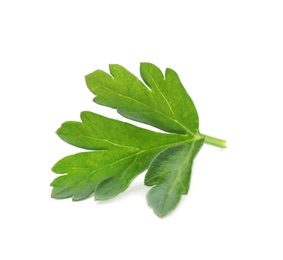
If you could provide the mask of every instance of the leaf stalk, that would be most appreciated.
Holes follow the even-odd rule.
[[[200,133],[201,137],[205,138],[204,142],[207,144],[215,146],[221,148],[226,148],[226,141],[221,139],[206,135],[202,134],[201,135]]]

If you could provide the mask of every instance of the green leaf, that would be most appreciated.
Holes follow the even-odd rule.
[[[198,125],[199,123],[197,111],[191,99],[184,88],[176,72],[171,69],[166,69],[165,76],[162,74],[161,70],[154,65],[149,63],[141,63],[140,70],[141,76],[145,84],[123,67],[119,65],[110,65],[110,75],[105,72],[98,70],[86,76],[86,82],[88,87],[96,96],[94,100],[96,103],[114,108],[122,115],[133,120],[148,124],[168,132],[194,135],[198,134]]]
[[[159,146],[164,147],[163,145],[168,143],[173,144],[180,141],[188,140],[187,136],[183,135],[159,133],[155,132],[132,125],[131,124],[108,118],[94,113],[85,111],[81,113],[81,118],[82,122],[69,121],[62,124],[62,125],[56,132],[64,141],[72,145],[82,148],[92,150],[118,149],[143,150]]]
[[[120,65],[110,65],[110,74],[103,71],[97,70],[86,76],[86,82],[89,89],[97,96],[93,100],[99,104],[114,108],[124,117],[156,127],[168,133],[154,132],[131,124],[112,119],[90,112],[81,112],[81,122],[69,121],[64,123],[57,131],[58,136],[67,143],[89,151],[68,156],[60,160],[53,166],[52,171],[60,175],[51,182],[53,198],[71,198],[75,200],[82,200],[93,194],[97,200],[111,199],[126,189],[137,175],[149,168],[145,180],[145,184],[153,187],[147,195],[148,202],[158,216],[165,216],[176,207],[182,195],[188,192],[192,163],[203,142],[223,148],[226,141],[199,133],[199,120],[197,112],[192,100],[187,93],[176,72],[171,69],[166,69],[165,76],[155,65],[148,63],[141,63],[140,72],[143,82]]]
[[[145,154],[131,153],[125,150],[115,150],[111,151],[103,150],[101,151],[80,153],[66,157],[56,163],[52,170],[56,173],[66,173],[68,174],[57,178],[50,184],[54,187],[51,195],[56,198],[66,198],[71,197],[75,200],[81,200],[87,197],[93,193],[95,193],[97,199],[106,199],[114,197],[126,188],[135,176],[146,168],[145,164],[149,162],[151,158],[146,158]],[[111,183],[112,184],[105,187],[106,182]]]
[[[186,144],[167,148],[156,156],[152,162],[145,177],[145,184],[149,186],[155,186],[147,193],[147,201],[157,215],[162,217],[171,212],[178,204],[182,194],[187,194],[189,187],[193,160],[201,147],[203,143],[204,139],[199,139],[188,145]]]
[[[108,199],[115,196],[127,188],[130,183],[136,176],[147,168],[154,156],[165,148],[177,143],[184,143],[188,142],[187,137],[182,135],[158,133],[137,127],[127,123],[108,118],[89,112],[82,112],[81,115],[82,122],[65,122],[56,132],[62,139],[70,144],[87,149],[100,151],[81,153],[65,157],[54,165],[52,169],[55,173],[62,174],[66,174],[55,179],[51,184],[53,186],[52,197],[57,198],[66,198],[71,197],[75,200],[82,200],[94,192],[96,199]]]

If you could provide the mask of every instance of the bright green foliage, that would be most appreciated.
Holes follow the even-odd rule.
[[[171,145],[179,144],[188,142],[187,137],[183,135],[158,133],[143,129],[130,124],[111,119],[89,112],[81,112],[82,123],[78,122],[66,122],[57,130],[57,134],[65,141],[72,145],[91,150],[98,150],[100,151],[84,152],[66,157],[56,163],[52,170],[57,174],[69,173],[54,180],[51,184],[54,188],[52,192],[52,196],[58,198],[66,198],[71,197],[75,200],[80,200],[85,198],[94,192],[97,199],[108,199],[113,197],[127,188],[131,181],[140,173],[146,169],[155,155]]]
[[[96,103],[115,108],[122,115],[128,118],[147,124],[151,125],[168,132],[194,135],[198,133],[198,115],[195,107],[191,99],[184,88],[176,72],[170,69],[166,69],[165,78],[159,68],[152,64],[148,63],[141,63],[140,70],[141,76],[147,86],[127,70],[119,65],[110,65],[110,75],[100,70],[98,70],[86,76],[86,82],[88,87],[96,96],[94,100]]]
[[[167,148],[156,156],[152,162],[145,177],[145,184],[149,186],[156,185],[147,193],[147,199],[149,204],[157,215],[162,216],[166,215],[176,207],[180,199],[182,194],[187,194],[189,187],[193,160],[203,143],[204,139],[201,139],[194,141],[190,144],[186,144]]]
[[[149,186],[154,186],[147,195],[148,202],[158,216],[165,216],[176,207],[182,194],[186,194],[188,191],[193,160],[204,142],[221,147],[225,147],[225,141],[200,134],[198,128],[199,121],[196,109],[191,99],[182,85],[178,76],[172,69],[166,69],[165,77],[155,65],[148,63],[142,63],[140,69],[142,79],[144,83],[120,65],[110,65],[110,75],[105,72],[98,70],[86,76],[86,82],[89,89],[96,95],[94,102],[114,108],[122,115],[133,120],[148,124],[165,131],[169,133],[161,133],[148,130],[126,123],[112,119],[90,112],[81,112],[81,122],[68,121],[64,123],[57,131],[58,136],[70,144],[90,151],[68,156],[58,161],[51,170],[60,175],[50,184],[53,186],[52,197],[57,198],[67,198],[72,197],[73,200],[81,200],[93,194],[98,201],[112,198],[126,189],[137,175],[149,168],[144,183]]]

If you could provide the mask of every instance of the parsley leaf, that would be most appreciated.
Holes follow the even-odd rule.
[[[170,147],[166,149],[156,156],[152,162],[145,177],[145,184],[149,186],[156,185],[147,193],[147,199],[149,204],[157,215],[164,216],[173,210],[177,206],[182,194],[187,194],[189,187],[193,160],[203,143],[204,139],[199,139],[188,145],[187,144]]]
[[[154,186],[148,193],[147,198],[149,204],[157,215],[162,216],[166,215],[176,207],[182,195],[188,192],[192,166],[194,158],[204,142],[213,145],[224,148],[225,141],[205,135],[200,134],[198,129],[199,121],[196,109],[191,99],[182,84],[176,72],[166,68],[165,77],[155,65],[148,63],[141,63],[140,72],[144,83],[120,65],[110,65],[110,75],[105,72],[98,70],[86,76],[86,82],[89,89],[96,95],[94,99],[96,103],[114,108],[124,117],[159,128],[168,133],[159,133],[135,126],[131,124],[112,119],[90,112],[81,112],[81,122],[67,121],[57,131],[58,136],[67,143],[90,151],[68,156],[58,161],[52,168],[53,172],[61,175],[52,182],[52,197],[61,199],[70,197],[74,200],[82,200],[93,194],[97,200],[106,200],[114,197],[126,189],[137,175],[149,168],[145,178],[145,185]]]
[[[166,69],[165,78],[159,68],[152,64],[148,63],[141,63],[140,70],[141,76],[146,85],[141,82],[138,78],[120,65],[110,65],[110,75],[105,72],[98,70],[86,76],[86,82],[88,87],[96,96],[94,100],[96,103],[114,108],[116,108],[119,113],[127,118],[151,125],[168,132],[193,135],[198,134],[198,125],[199,123],[197,111],[191,99],[184,88],[176,72],[171,69]]]
[[[157,133],[126,123],[98,115],[91,112],[82,112],[81,115],[82,122],[66,122],[57,130],[57,134],[66,142],[81,148],[99,151],[85,152],[65,157],[56,163],[52,169],[56,173],[61,174],[68,173],[57,178],[50,184],[54,187],[52,191],[52,196],[56,198],[66,198],[71,197],[75,200],[81,200],[94,193],[97,199],[109,199],[126,189],[131,182],[136,176],[147,168],[153,157],[164,149],[173,145],[180,144],[189,142],[185,135]]]

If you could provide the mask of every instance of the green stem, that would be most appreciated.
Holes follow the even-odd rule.
[[[222,148],[226,148],[226,141],[224,140],[209,136],[207,135],[201,134],[200,133],[201,137],[205,138],[204,142],[207,144]]]

